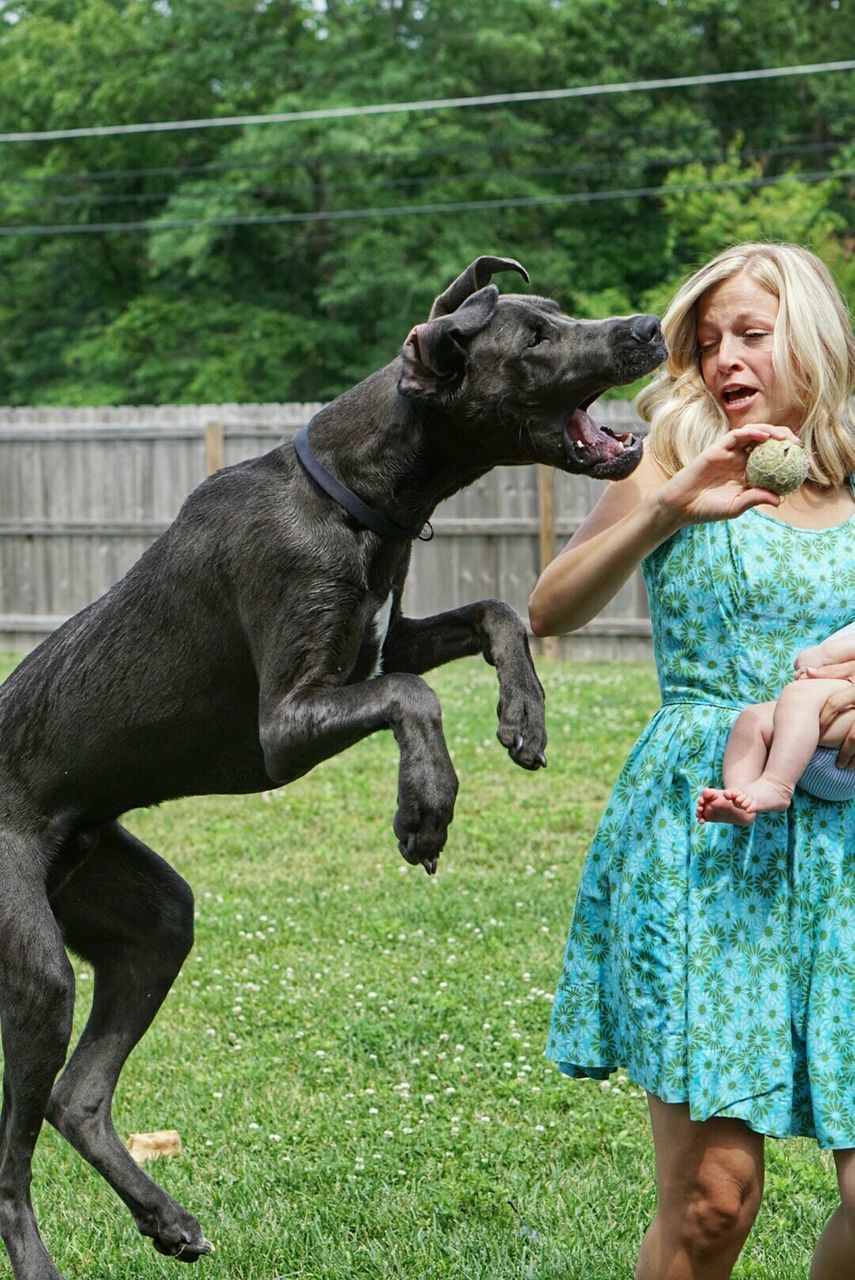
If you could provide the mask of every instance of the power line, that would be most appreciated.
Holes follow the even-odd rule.
[[[851,70],[855,69],[855,59],[831,62],[626,82],[576,86],[563,89],[545,90],[346,107],[189,120],[91,126],[69,129],[0,133],[0,142],[25,142],[215,128],[333,119],[343,119],[417,111],[421,112],[453,108],[482,107],[525,102],[552,101],[570,98],[751,81]]]
[[[340,167],[346,164],[364,165],[367,156],[361,153],[333,151],[281,156],[276,159],[253,160],[245,158],[246,153],[232,159],[198,164],[181,164],[132,169],[78,171],[42,174],[1,174],[2,186],[52,186],[87,182],[104,183],[117,179],[194,176],[200,178],[210,175],[233,172],[248,173],[304,167],[314,164],[333,163]],[[440,147],[374,150],[369,158],[375,164],[386,161],[398,165],[422,161],[427,158],[547,150],[553,153],[564,144],[583,142],[586,146],[601,145],[605,150],[626,139],[631,139],[633,152],[644,146],[656,145],[661,138],[673,139],[674,124],[662,124],[643,128],[602,130],[588,133],[555,134],[523,141],[492,135],[488,141]],[[834,150],[844,146],[846,139],[839,139],[826,143],[800,142],[797,135],[786,144],[792,150]],[[748,138],[740,154],[771,151],[764,143]],[[718,123],[745,123],[742,115],[718,117]],[[752,115],[751,125],[773,118],[769,116]],[[816,119],[828,128],[835,123],[820,116]],[[247,153],[269,157],[268,149]],[[785,148],[778,147],[773,149],[777,155]],[[686,142],[685,147],[692,150],[692,142]],[[44,195],[39,200],[54,197]]]
[[[9,226],[0,227],[0,236],[39,236],[73,234],[95,234],[135,231],[149,231],[206,226],[221,227],[327,222],[495,209],[557,206],[573,204],[584,204],[704,190],[719,190],[742,187],[759,188],[770,186],[792,179],[802,182],[813,182],[855,175],[855,168],[795,174],[789,173],[768,178],[724,180],[660,186],[474,201],[300,213],[238,216],[206,219],[171,219],[92,224]]]
[[[79,192],[73,195],[38,194],[25,196],[15,203],[18,208],[37,205],[93,207],[99,205],[164,203],[176,198],[183,202],[248,196],[254,199],[273,199],[283,196],[297,196],[310,194],[307,183],[278,186],[212,186],[196,181],[190,189],[180,187],[154,192]],[[484,170],[434,172],[417,176],[392,178],[376,171],[357,181],[323,183],[323,190],[326,195],[336,192],[367,190],[374,192],[427,186],[438,183],[464,183],[484,180]],[[533,168],[509,168],[502,171],[505,177],[513,180],[597,173],[612,170],[623,160],[609,159]],[[721,148],[705,154],[686,146],[683,150],[651,158],[644,164],[647,169],[677,168],[692,162],[707,164],[720,163],[725,157]],[[778,147],[761,148],[764,159],[834,152],[840,149],[840,143],[801,142]],[[743,147],[737,155],[742,162],[749,163],[756,157],[755,149]],[[486,144],[476,149],[480,154],[491,149]]]
[[[120,178],[152,177],[223,172],[235,170],[264,170],[303,166],[315,163],[364,164],[365,154],[353,150],[315,151],[281,155],[271,161],[269,148],[246,148],[241,146],[240,151],[230,158],[203,162],[121,169],[65,171],[37,174],[3,174],[2,184],[51,185],[66,182],[105,182]],[[613,128],[566,133],[557,133],[522,139],[491,136],[489,142],[448,144],[441,146],[408,145],[404,147],[388,146],[385,151],[372,153],[372,159],[389,159],[397,163],[428,157],[513,150],[555,149],[558,145],[583,142],[588,145],[601,143],[607,147],[625,138],[632,138],[633,150],[663,135],[670,139],[674,133],[674,123],[662,121],[653,124],[645,122],[641,132],[637,123],[630,128]],[[730,114],[716,112],[716,125],[737,124],[742,132],[746,124],[744,113]],[[780,119],[777,107],[770,112],[752,111],[751,126]],[[838,124],[837,118],[827,119],[817,112],[816,119],[830,131]],[[217,155],[229,154],[227,150]]]

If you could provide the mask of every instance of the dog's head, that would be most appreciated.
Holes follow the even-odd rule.
[[[641,441],[631,434],[618,434],[596,424],[586,410],[605,389],[631,382],[660,364],[668,354],[656,316],[646,315],[583,322],[563,314],[555,302],[532,295],[502,295],[489,281],[493,271],[515,270],[529,280],[524,268],[513,259],[479,257],[435,302],[428,321],[413,328],[403,346],[398,391],[402,397],[449,412],[458,404],[489,465],[536,461],[600,479],[618,479],[630,474],[641,458]]]

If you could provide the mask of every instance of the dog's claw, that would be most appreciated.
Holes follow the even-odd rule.
[[[399,851],[406,862],[412,865],[418,865],[423,861],[417,850],[417,844],[415,835],[410,835],[404,843],[403,839],[398,842]]]
[[[192,1237],[186,1232],[182,1232],[182,1237],[183,1243],[181,1252],[188,1246],[192,1246],[193,1252],[197,1255],[208,1255],[214,1252],[214,1245],[204,1237],[201,1238],[194,1242]]]
[[[157,1251],[163,1255],[185,1263],[193,1263],[203,1256],[208,1255],[214,1252],[214,1245],[200,1233],[194,1234],[184,1228],[170,1239],[168,1234],[161,1235],[141,1227],[144,1235],[151,1235],[153,1245]]]
[[[530,772],[546,766],[547,762],[544,751],[537,746],[538,740],[545,741],[545,736],[531,730],[527,736],[519,732],[507,731],[501,725],[497,735],[515,763]]]

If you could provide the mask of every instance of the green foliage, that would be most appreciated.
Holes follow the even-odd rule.
[[[785,174],[775,185],[752,187],[749,182],[762,182],[763,169],[760,162],[745,163],[729,158],[716,165],[691,164],[669,176],[665,186],[674,191],[665,195],[665,205],[669,215],[669,250],[678,260],[707,259],[727,240],[790,239],[827,253],[838,235],[846,230],[845,219],[833,209],[833,198],[841,192],[843,183],[834,179],[810,185],[799,180],[795,173]]]
[[[847,180],[834,177],[815,183],[802,182],[794,172],[786,173],[772,185],[764,185],[764,167],[760,160],[744,160],[744,137],[738,135],[722,160],[708,166],[696,161],[670,173],[662,201],[668,218],[668,232],[663,256],[664,276],[645,297],[649,309],[660,311],[684,276],[719,251],[721,246],[738,241],[789,240],[812,249],[828,263],[846,297],[855,300],[855,260],[847,243],[847,220],[843,211]]]
[[[663,296],[698,260],[745,235],[799,240],[824,253],[850,299],[855,298],[855,273],[848,219],[854,114],[851,73],[452,110],[0,145],[0,226],[85,227],[134,222],[136,230],[0,236],[0,401],[26,402],[327,398],[394,356],[411,324],[426,314],[433,296],[478,252],[511,253],[528,266],[534,287],[578,314],[627,313]],[[853,0],[573,0],[423,0],[230,1],[213,15],[208,0],[26,0],[0,6],[0,130],[67,128],[92,123],[174,120],[520,91],[835,59],[851,27]],[[804,178],[827,169],[842,175],[827,182]]]
[[[268,398],[281,401],[309,401],[333,394],[349,334],[343,325],[296,317],[270,307],[255,306],[246,302],[230,305],[216,300],[204,308],[194,302],[168,299],[153,293],[134,298],[111,325],[98,329],[70,348],[67,359],[71,377],[61,385],[66,401],[72,387],[99,386],[99,379],[106,379],[104,404],[112,402],[111,388],[125,387],[132,403],[252,402],[257,386],[277,387],[277,393]]]

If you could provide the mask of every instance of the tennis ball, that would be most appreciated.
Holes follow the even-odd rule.
[[[782,496],[792,493],[804,483],[808,474],[808,461],[805,449],[792,441],[770,438],[754,448],[750,454],[745,473],[745,479],[748,486],[763,488]]]

